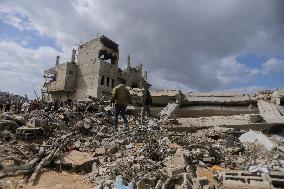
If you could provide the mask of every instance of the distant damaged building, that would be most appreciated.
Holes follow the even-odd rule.
[[[100,98],[104,96],[108,98],[111,94],[113,88],[118,84],[124,82],[131,88],[142,88],[146,82],[147,72],[143,78],[142,70],[142,66],[140,63],[137,67],[131,68],[130,63],[130,58],[128,55],[128,65],[126,69],[122,70],[118,67],[119,53],[118,44],[104,36],[101,36],[83,44],[79,45],[77,57],[77,62],[76,59],[76,50],[73,49],[72,54],[71,61],[63,64],[59,64],[59,56],[56,57],[56,66],[44,71],[45,82],[42,89],[42,93],[48,95],[53,100],[64,100],[69,99],[82,100],[89,96]]]

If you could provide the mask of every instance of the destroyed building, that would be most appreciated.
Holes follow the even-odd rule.
[[[143,65],[141,64],[139,64],[135,67],[131,67],[130,62],[130,57],[128,54],[128,60],[127,67],[125,70],[119,69],[118,72],[118,82],[121,83],[125,82],[127,86],[131,87],[132,88],[143,88],[146,80],[147,82],[147,71],[144,72],[144,78],[142,75],[142,69]]]
[[[73,49],[72,54],[71,61],[61,64],[59,62],[59,56],[57,56],[55,66],[44,71],[45,82],[42,89],[42,93],[48,95],[53,100],[59,100],[64,101],[67,99],[82,100],[89,96],[98,98],[110,96],[113,88],[118,84],[125,82],[128,87],[135,88],[142,88],[146,82],[147,73],[146,71],[143,78],[142,71],[142,63],[135,67],[130,67],[130,57],[128,54],[128,64],[125,70],[118,68],[119,52],[118,44],[103,35],[90,41],[78,46],[77,62],[76,59],[76,50]]]
[[[153,98],[151,113],[158,115],[147,117],[145,125],[137,123],[139,106],[128,106],[129,122],[130,130],[124,129],[122,119],[119,123],[120,128],[117,132],[112,129],[113,121],[113,109],[109,106],[108,101],[93,101],[94,106],[102,107],[94,112],[86,110],[88,102],[82,102],[86,109],[71,108],[67,104],[64,108],[65,112],[39,109],[17,113],[7,112],[0,113],[0,188],[57,188],[64,185],[65,188],[91,188],[166,189],[193,189],[210,188],[215,189],[258,188],[269,189],[283,188],[284,184],[284,107],[281,103],[284,97],[283,90],[271,91],[262,91],[254,95],[238,93],[185,93],[173,90],[151,91]],[[141,90],[137,89],[131,91],[132,98],[138,102],[141,97]],[[69,122],[67,125],[65,115],[68,115]]]
[[[61,105],[60,109],[55,108],[56,102],[40,101],[41,105],[27,110],[0,112],[0,180],[0,188],[29,188],[33,187],[44,188],[50,188],[60,186],[67,188],[76,188],[159,189],[199,189],[206,188],[215,189],[258,188],[269,189],[284,188],[284,104],[284,90],[271,91],[267,89],[256,94],[236,93],[186,93],[176,90],[164,90],[150,91],[153,101],[151,108],[151,115],[147,115],[145,123],[139,123],[142,103],[142,87],[147,77],[147,72],[143,78],[141,65],[131,69],[129,56],[127,68],[123,70],[118,68],[119,53],[117,44],[103,36],[79,46],[77,62],[75,49],[73,50],[71,61],[63,64],[59,64],[59,57],[56,58],[56,66],[45,71],[46,82],[44,86],[47,93],[55,100],[60,100],[69,98],[78,99],[83,99],[89,95],[95,97],[108,96],[115,85],[124,81],[129,87],[133,87],[130,91],[133,104],[127,107],[127,114],[129,118],[129,129],[123,129],[123,120],[119,120],[119,128],[116,132],[113,128],[114,108],[107,99],[97,99],[71,104]],[[53,103],[50,108],[44,108]]]

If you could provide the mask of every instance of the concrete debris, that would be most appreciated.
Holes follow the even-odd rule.
[[[169,119],[177,110],[180,105],[180,101],[177,100],[177,102],[172,102],[168,103],[168,104],[158,115],[161,121],[165,121]]]
[[[269,171],[267,167],[253,166],[252,165],[249,169],[250,172],[265,173],[269,173]]]
[[[62,104],[43,100],[25,101],[25,106],[33,107],[19,111],[11,110],[6,112],[0,111],[0,189],[11,185],[11,188],[33,188],[29,185],[37,185],[51,171],[65,176],[73,178],[74,174],[80,177],[84,183],[88,183],[91,188],[111,188],[166,189],[229,188],[281,188],[284,184],[284,133],[280,126],[282,115],[274,112],[275,108],[270,93],[263,93],[253,98],[247,95],[221,95],[214,97],[207,94],[191,95],[187,97],[179,93],[179,99],[171,99],[167,96],[167,103],[163,100],[164,107],[151,107],[151,111],[160,110],[155,114],[147,117],[144,124],[140,124],[138,111],[141,107],[135,105],[128,108],[129,129],[123,129],[124,122],[120,118],[118,131],[113,129],[113,109],[106,97],[100,98],[89,97],[87,101],[75,101],[71,104],[67,102]],[[186,105],[195,112],[192,116],[186,112]],[[221,112],[216,107],[226,111],[234,105],[233,112]],[[179,111],[184,111],[183,117],[177,116]],[[254,109],[249,113],[248,109],[244,111],[244,107]],[[155,101],[160,101],[157,93]],[[257,108],[257,100],[261,101]],[[200,103],[202,107],[195,108]],[[200,116],[195,113],[200,111]],[[109,41],[110,45],[115,45]],[[209,105],[209,109],[204,108]],[[276,116],[277,120],[273,120]]]
[[[31,127],[23,126],[19,128],[17,128],[16,133],[17,136],[20,137],[27,139],[35,138],[41,136],[43,136],[44,132],[43,133],[43,128],[39,127]]]
[[[284,124],[284,116],[282,116],[280,112],[276,106],[275,104],[267,102],[263,100],[259,100],[258,102],[258,106],[261,116],[263,117],[266,122],[271,123],[280,124]]]
[[[185,172],[185,167],[181,166],[179,167],[168,167],[167,170],[168,176],[172,179],[174,179],[178,177],[183,173]]]
[[[268,189],[283,188],[284,180],[284,176],[283,172],[282,172],[260,173],[262,174],[251,173],[247,171],[225,171],[221,173],[224,188],[243,188]]]
[[[72,167],[78,170],[79,169],[84,170],[84,167],[88,167],[91,168],[91,166],[95,160],[94,160],[93,156],[88,153],[75,150],[71,150],[71,151],[63,153],[63,154],[55,159],[54,160],[54,164],[59,166],[62,167],[68,168]]]

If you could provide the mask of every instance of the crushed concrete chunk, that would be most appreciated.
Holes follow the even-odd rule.
[[[171,178],[176,178],[180,176],[181,176],[181,174],[185,172],[185,168],[182,166],[178,167],[169,167],[166,169],[167,171],[168,176]]]
[[[94,159],[90,154],[83,152],[81,152],[76,150],[72,150],[70,151],[65,153],[56,159],[54,161],[55,164],[64,166],[79,167],[83,166],[87,164],[90,164],[90,167],[94,161]]]

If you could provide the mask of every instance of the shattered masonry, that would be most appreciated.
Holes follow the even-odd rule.
[[[128,62],[126,70],[122,70],[118,67],[119,53],[118,44],[104,36],[101,36],[83,44],[79,45],[77,59],[76,63],[76,51],[74,48],[72,51],[71,61],[63,64],[59,64],[59,57],[57,55],[55,67],[49,69],[44,71],[45,82],[42,89],[42,93],[50,96],[52,100],[65,101],[66,99],[79,100],[84,100],[86,97],[91,96],[97,98],[106,97],[110,96],[113,88],[119,83],[126,82],[126,85],[132,88],[143,88],[147,79],[147,74],[146,70],[143,77],[142,73],[142,63],[135,67],[130,67],[130,57],[128,54]]]

